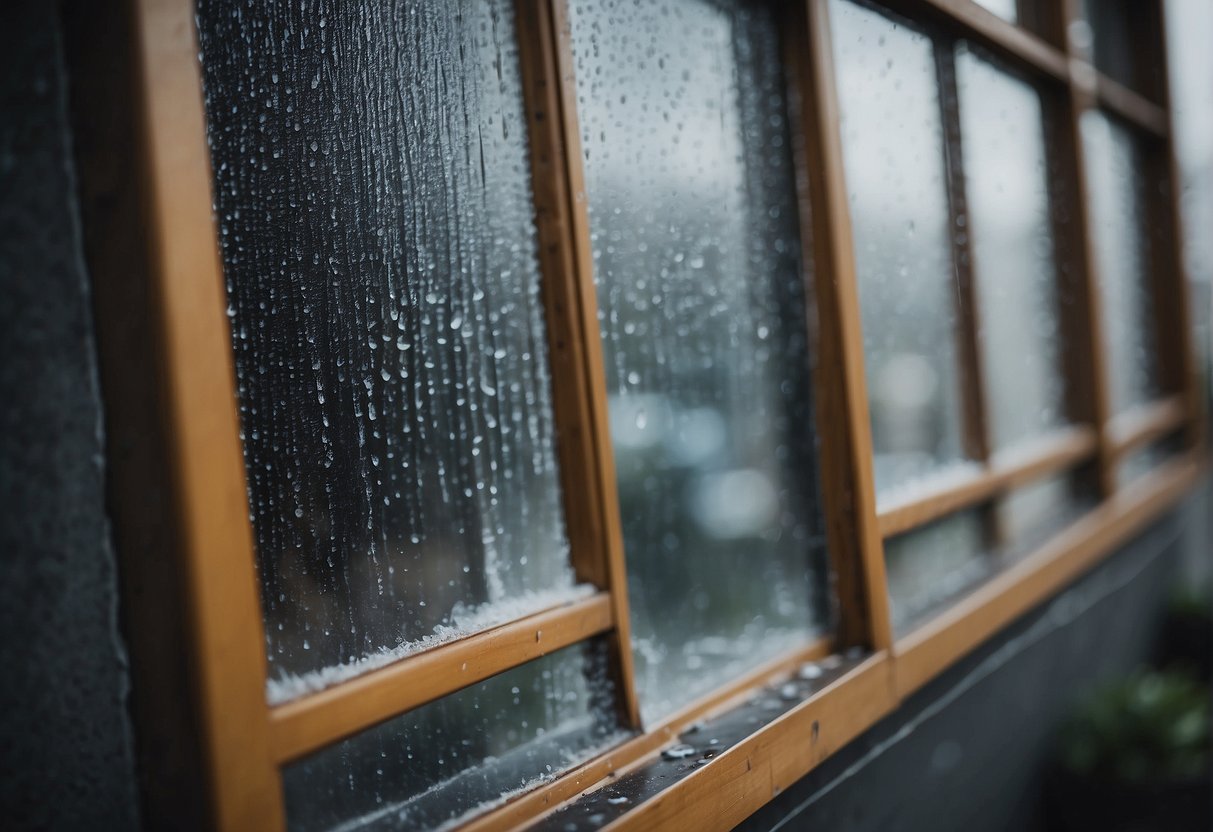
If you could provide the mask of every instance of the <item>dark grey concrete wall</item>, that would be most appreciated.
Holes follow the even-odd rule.
[[[104,502],[102,425],[87,277],[82,261],[57,5],[39,0],[0,2],[0,820],[4,828],[123,830],[137,828],[135,773],[126,701],[127,673],[118,627],[118,594]]]
[[[918,693],[902,708],[773,801],[742,827],[746,830],[829,830],[833,832],[1027,832],[1044,828],[1039,806],[1045,765],[1050,753],[1053,733],[1071,702],[1095,685],[1135,667],[1147,656],[1155,636],[1160,612],[1180,568],[1183,529],[1178,516],[1171,516],[1056,598],[1030,614]]]

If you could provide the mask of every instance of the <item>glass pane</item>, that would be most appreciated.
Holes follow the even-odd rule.
[[[1060,373],[1058,305],[1046,176],[1046,160],[1041,102],[1036,92],[1025,83],[1001,71],[962,47],[956,58],[968,215],[980,311],[982,347],[993,447],[1001,450],[1063,423],[1063,393]]]
[[[1159,393],[1156,366],[1156,356],[1143,208],[1144,182],[1141,151],[1131,130],[1095,111],[1085,113],[1081,125],[1086,158],[1093,235],[1108,358],[1111,406],[1115,414],[1154,399]]]
[[[831,3],[845,169],[850,200],[870,402],[877,491],[885,493],[962,459],[956,341],[955,290],[938,89],[931,43],[925,36],[844,0]]]
[[[330,747],[283,770],[288,824],[292,830],[356,829],[379,830],[447,828],[455,820],[478,809],[484,809],[508,795],[551,778],[623,738],[610,707],[613,699],[603,644],[570,647],[426,705]]]
[[[1130,453],[1120,462],[1116,470],[1118,487],[1124,488],[1152,472],[1183,451],[1182,435],[1175,435],[1168,438],[1151,444]]]
[[[1151,58],[1157,48],[1150,34],[1153,28],[1151,3],[1134,0],[1081,0],[1081,18],[1089,28],[1078,27],[1076,46],[1084,47],[1099,70],[1120,83],[1148,95],[1156,91],[1160,81],[1160,67]]]
[[[628,568],[636,668],[644,718],[652,720],[807,637],[821,626],[825,591],[822,523],[818,508],[800,245],[776,25],[768,11],[740,2],[645,2],[612,9],[588,1],[571,3],[572,41],[613,439]]]
[[[330,12],[298,0],[249,8],[232,0],[202,0],[198,15],[249,482],[274,701],[342,678],[435,640],[551,604],[573,593],[553,446],[553,423],[512,3],[429,3],[408,13],[390,4],[341,4]]]
[[[1011,22],[1016,22],[1018,19],[1017,5],[1016,0],[975,0],[978,4],[988,9],[1003,18]]]
[[[1013,556],[1027,553],[1041,544],[1049,537],[1073,521],[1096,502],[1090,494],[1083,493],[1069,476],[1057,475],[1017,489],[1003,500],[1000,507],[1000,519],[1008,544],[1008,555]]]
[[[904,634],[927,616],[990,574],[992,564],[987,556],[981,511],[975,509],[949,516],[921,528],[887,540],[885,545],[886,567],[890,601],[890,614],[894,630],[899,635]]]

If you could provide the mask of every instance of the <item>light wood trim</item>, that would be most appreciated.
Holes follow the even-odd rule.
[[[1169,120],[1167,110],[1126,86],[1092,69],[1095,79],[1095,97],[1101,107],[1142,130],[1156,137],[1166,137],[1169,133]]]
[[[1161,149],[1155,152],[1155,164],[1163,169],[1159,172],[1167,187],[1166,192],[1155,196],[1164,220],[1162,239],[1156,242],[1165,256],[1155,259],[1155,313],[1160,329],[1160,356],[1172,369],[1172,377],[1163,379],[1183,400],[1189,419],[1185,438],[1189,446],[1207,453],[1207,437],[1208,415],[1206,411],[1205,384],[1208,380],[1202,378],[1193,324],[1191,287],[1184,250],[1185,232],[1182,202],[1183,183],[1177,160],[1167,32],[1164,3],[1160,0],[1148,9],[1150,24],[1155,31],[1155,44],[1160,84],[1159,94],[1167,127]]]
[[[804,663],[825,658],[831,654],[831,640],[823,638],[812,642],[801,649],[768,662],[683,708],[641,734],[564,774],[547,786],[521,795],[503,806],[470,822],[461,832],[494,832],[511,829],[534,822],[558,806],[597,788],[630,770],[673,741],[695,723],[738,706],[755,691],[790,678]]]
[[[891,661],[883,652],[872,658],[697,770],[603,828],[612,832],[627,830],[688,829],[703,832],[732,829],[892,710],[889,692]]]
[[[1080,426],[1060,429],[1023,446],[993,455],[988,467],[981,469],[965,469],[959,474],[941,474],[918,491],[880,508],[879,521],[881,532],[886,537],[903,533],[941,518],[958,510],[986,502],[998,495],[1056,472],[1071,468],[1091,458],[1097,448],[1097,438],[1094,429]]]
[[[156,297],[160,342],[149,348],[161,351],[166,380],[165,418],[171,435],[173,521],[182,529],[179,556],[184,561],[191,644],[181,646],[196,675],[197,716],[203,725],[206,778],[212,791],[216,827],[226,830],[281,829],[284,822],[279,774],[270,755],[267,705],[265,696],[266,660],[239,426],[225,288],[212,211],[210,160],[192,3],[182,0],[135,0],[145,175],[150,210],[146,232],[152,252],[152,292]]]
[[[1025,28],[1007,21],[971,0],[875,0],[880,4],[914,21],[926,21],[940,26],[956,37],[969,39],[1013,64],[1036,75],[1057,81],[1065,81],[1067,74],[1067,58],[1059,49]]]
[[[895,671],[898,693],[905,698],[998,631],[1090,569],[1184,495],[1205,472],[1204,461],[1190,454],[1142,478],[1105,502],[1028,557],[1008,568],[933,620],[898,641]]]
[[[1114,455],[1121,460],[1137,448],[1151,444],[1184,426],[1190,420],[1186,398],[1180,394],[1165,399],[1142,405],[1113,417],[1109,424],[1108,430]]]
[[[610,637],[612,670],[624,722],[633,728],[640,725],[639,705],[635,688],[623,540],[611,439],[584,178],[576,104],[576,89],[566,8],[563,0],[518,0],[515,5],[524,95],[528,121],[540,260],[553,373],[554,403],[568,528],[574,569],[579,578],[611,593],[614,629]]]
[[[1096,272],[1097,263],[1091,231],[1090,200],[1085,151],[1081,129],[1082,113],[1093,104],[1085,85],[1090,76],[1089,66],[1079,61],[1067,34],[1072,23],[1081,17],[1080,0],[1062,0],[1055,12],[1060,19],[1056,26],[1066,45],[1066,54],[1071,59],[1067,66],[1067,85],[1060,104],[1052,110],[1055,123],[1052,135],[1060,177],[1069,184],[1065,206],[1054,214],[1068,213],[1068,222],[1055,222],[1054,228],[1066,253],[1063,292],[1062,326],[1067,342],[1067,405],[1072,420],[1093,425],[1097,433],[1098,451],[1091,473],[1102,498],[1116,491],[1115,458],[1107,433],[1107,425],[1111,410],[1101,293]]]
[[[886,584],[883,542],[876,523],[870,419],[865,377],[863,341],[848,198],[845,179],[827,2],[811,0],[789,12],[783,48],[794,88],[792,122],[801,128],[793,131],[801,199],[802,239],[811,245],[804,258],[813,264],[812,286],[815,360],[814,372],[816,417],[820,436],[820,481],[840,614],[838,636],[840,646],[865,645],[879,651],[892,643]]]
[[[405,712],[530,661],[611,630],[613,610],[609,594],[604,592],[574,603],[526,617],[417,654],[328,689],[271,709],[271,747],[274,758],[283,765]]]

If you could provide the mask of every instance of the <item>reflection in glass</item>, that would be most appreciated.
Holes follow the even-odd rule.
[[[886,492],[962,459],[956,344],[955,292],[939,98],[931,43],[926,37],[845,0],[835,0],[831,6],[845,168],[850,200],[870,402],[877,491]]]
[[[634,652],[643,716],[651,722],[735,675],[810,637],[822,624],[825,591],[822,523],[818,508],[800,243],[775,21],[766,10],[744,2],[643,2],[612,8],[588,1],[571,3],[572,43],[616,470],[628,569]]]
[[[975,0],[978,4],[986,8],[1008,21],[1015,23],[1018,19],[1017,5],[1016,0]]]
[[[232,0],[204,0],[198,15],[220,223],[271,676],[270,697],[278,701],[385,661],[424,643],[552,604],[572,592],[553,440],[553,425],[520,82],[510,2],[428,3],[420,10],[381,4],[340,4],[330,9],[297,1],[247,7]]]
[[[414,710],[321,751],[283,770],[288,824],[292,830],[360,829],[364,830],[431,829],[442,827],[509,794],[549,779],[623,738],[610,705],[613,699],[604,644],[594,643],[569,647]]]
[[[1060,341],[1055,267],[1050,224],[1042,111],[1039,96],[1025,83],[1001,71],[962,47],[956,57],[968,217],[980,309],[982,351],[994,450],[1002,450],[1062,423],[1063,404],[1058,345]]]
[[[1086,159],[1092,230],[1104,323],[1112,411],[1117,414],[1158,396],[1157,359],[1149,281],[1146,229],[1143,204],[1145,189],[1142,152],[1131,130],[1095,111],[1085,112],[1081,125]]]
[[[1008,555],[1014,557],[1031,551],[1052,535],[1074,520],[1096,502],[1091,495],[1082,492],[1070,476],[1059,474],[1016,489],[1000,502],[1000,519],[1007,542]]]
[[[1151,30],[1152,4],[1135,0],[1081,0],[1076,46],[1084,49],[1099,71],[1122,84],[1150,96],[1160,82],[1159,66],[1149,59],[1157,45],[1150,42],[1148,34]],[[1075,33],[1071,32],[1071,41],[1075,40]]]
[[[891,621],[896,634],[903,635],[926,617],[989,575],[991,571],[991,563],[987,554],[981,510],[974,509],[952,515],[886,541],[885,552]]]
[[[1182,452],[1184,447],[1182,434],[1177,434],[1134,450],[1121,460],[1116,469],[1118,488],[1125,488],[1151,473]]]

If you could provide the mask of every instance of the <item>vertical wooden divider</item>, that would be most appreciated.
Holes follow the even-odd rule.
[[[982,351],[980,312],[972,246],[972,227],[969,223],[955,56],[956,43],[953,38],[935,34],[932,43],[939,97],[947,182],[949,217],[948,229],[952,254],[951,261],[955,282],[956,338],[961,387],[963,446],[967,457],[978,462],[988,470],[992,449],[989,420],[988,391]],[[996,547],[1005,540],[1005,530],[997,504],[988,502],[979,507],[987,546]]]
[[[878,651],[891,650],[893,642],[888,606],[883,544],[876,517],[869,410],[864,374],[864,353],[849,206],[845,181],[827,0],[806,0],[789,15],[794,18],[785,29],[785,56],[793,83],[792,105],[800,111],[793,114],[804,142],[796,141],[798,189],[805,261],[813,264],[808,296],[814,298],[814,373],[817,423],[821,435],[820,458],[823,501],[840,615],[837,636],[839,646],[864,645]]]
[[[1185,435],[1187,446],[1203,454],[1207,416],[1194,340],[1190,287],[1184,254],[1184,232],[1181,202],[1182,184],[1176,157],[1175,123],[1171,93],[1164,3],[1160,1],[1149,4],[1148,48],[1152,50],[1144,64],[1155,66],[1158,73],[1159,99],[1167,114],[1167,132],[1164,139],[1152,143],[1147,168],[1148,182],[1160,182],[1163,187],[1148,194],[1147,215],[1161,218],[1159,233],[1152,242],[1152,282],[1160,363],[1163,369],[1162,381],[1165,393],[1182,395],[1187,415]]]
[[[269,711],[265,694],[266,660],[235,392],[235,379],[222,266],[212,208],[211,171],[193,5],[189,0],[134,0],[141,171],[150,277],[148,286],[155,342],[146,348],[159,352],[164,393],[163,410],[169,437],[169,521],[177,530],[181,550],[163,555],[182,560],[188,643],[180,645],[194,677],[202,738],[203,767],[216,827],[223,830],[277,830],[285,826],[280,776],[269,749]]]
[[[1061,291],[1061,325],[1066,348],[1065,374],[1068,417],[1076,424],[1090,424],[1097,433],[1097,450],[1093,473],[1101,499],[1109,497],[1116,491],[1115,451],[1109,435],[1110,403],[1101,298],[1091,231],[1090,203],[1081,126],[1082,113],[1093,103],[1093,90],[1083,81],[1068,32],[1080,13],[1078,0],[1063,0],[1056,6],[1051,24],[1070,61],[1064,93],[1049,102],[1050,138],[1057,170],[1051,172],[1071,186],[1061,195],[1066,205],[1053,207],[1054,229],[1063,284]],[[1052,198],[1059,198],[1055,189]]]
[[[634,680],[624,553],[606,398],[605,378],[597,310],[568,21],[564,0],[517,0],[516,7],[519,52],[528,125],[532,175],[549,346],[561,478],[572,560],[578,579],[610,592],[613,612],[612,669],[624,721],[633,729],[641,726]]]

